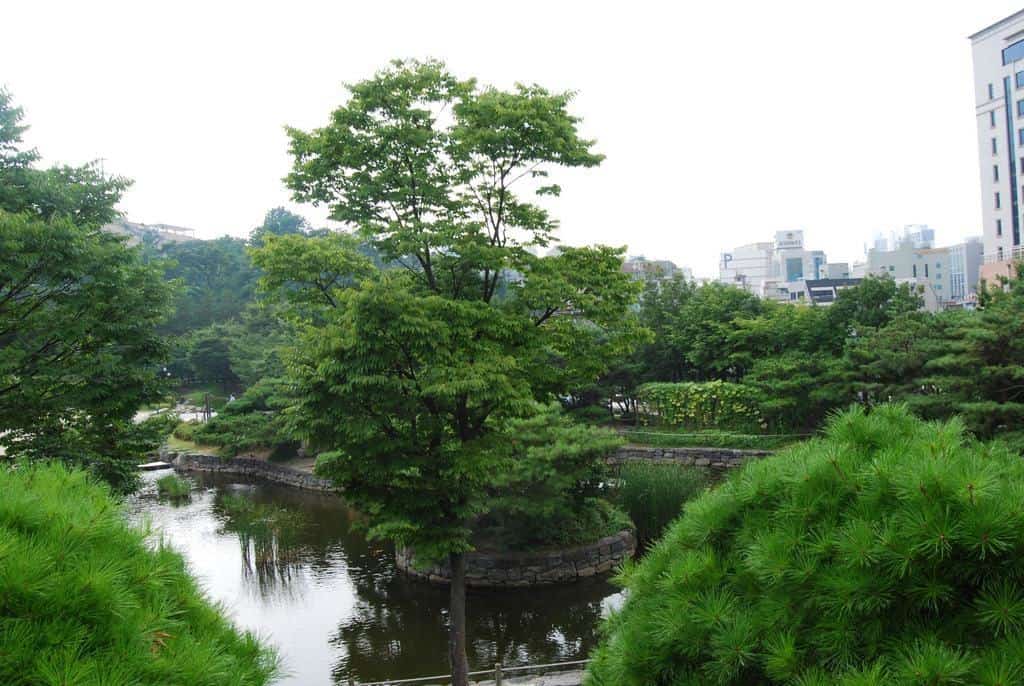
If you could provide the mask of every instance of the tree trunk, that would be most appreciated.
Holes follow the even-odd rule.
[[[451,553],[449,557],[451,572],[450,599],[450,626],[449,643],[452,686],[468,686],[468,662],[466,650],[466,614],[465,557],[463,553]]]

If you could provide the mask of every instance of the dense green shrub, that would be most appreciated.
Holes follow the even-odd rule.
[[[574,408],[567,410],[566,414],[579,422],[596,425],[604,425],[612,423],[615,419],[608,409],[607,405],[600,405],[594,404]]]
[[[255,450],[268,449],[280,457],[293,456],[299,444],[288,428],[282,411],[290,404],[287,385],[278,379],[263,379],[244,393],[240,398],[226,404],[218,415],[206,423],[197,426],[192,432],[192,440],[202,444],[222,447],[225,453],[231,455]]]
[[[116,501],[84,473],[56,465],[0,470],[0,682],[6,686],[140,684],[203,685],[267,684],[277,671],[275,657],[250,634],[238,632],[218,610],[206,601],[187,572],[183,559],[167,547],[146,545],[144,532],[128,526]]]
[[[649,420],[673,426],[685,426],[691,428],[758,428],[762,422],[755,391],[743,385],[721,381],[708,382],[651,383],[641,386],[638,392],[642,412],[646,410]]]
[[[666,526],[680,515],[684,504],[703,490],[708,483],[707,473],[693,466],[639,462],[628,462],[620,467],[615,494],[615,501],[629,516],[634,521],[640,541],[648,541],[660,536]]]
[[[900,406],[881,406],[869,415],[857,408],[830,420],[825,437],[801,443],[776,456],[748,464],[722,484],[694,500],[641,564],[622,573],[630,592],[622,610],[610,618],[586,682],[590,686],[648,686],[654,684],[1021,684],[1024,666],[1024,460],[1004,448],[966,439],[962,422],[925,423]]]
[[[184,421],[176,425],[172,433],[174,437],[184,441],[194,441],[196,431],[200,428],[201,424],[197,421]]]
[[[520,550],[587,543],[633,526],[627,516],[606,499],[609,469],[604,458],[623,442],[613,431],[575,423],[564,415],[557,405],[540,408],[533,416],[511,421],[508,433],[512,438],[507,446],[511,454],[500,484],[491,492],[491,508],[475,525],[474,546],[485,549]]]

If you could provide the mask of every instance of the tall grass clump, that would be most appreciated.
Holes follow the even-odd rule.
[[[169,498],[176,499],[184,499],[189,497],[191,493],[191,483],[175,474],[168,474],[158,479],[156,483],[159,495]]]
[[[634,522],[640,541],[648,541],[660,536],[666,526],[680,515],[685,503],[700,493],[708,484],[708,477],[700,469],[684,465],[663,464],[635,461],[621,465],[614,497],[620,506]]]
[[[966,436],[962,422],[930,423],[917,419],[901,406],[881,406],[870,413],[856,408],[831,419],[823,436],[763,460],[748,463],[721,484],[692,501],[641,563],[626,569],[620,578],[629,590],[624,607],[609,618],[586,679],[587,686],[631,686],[705,684],[881,685],[1018,684],[1024,680],[1024,460],[1004,446],[979,444]]]
[[[121,508],[108,491],[80,471],[72,471],[58,464],[15,469],[0,469],[0,682],[3,686],[145,684],[214,686],[269,683],[277,672],[276,657],[251,634],[237,631],[218,608],[203,597],[180,555],[163,546],[147,546],[144,532],[127,525]]]

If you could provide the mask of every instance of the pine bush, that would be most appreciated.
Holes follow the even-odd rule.
[[[960,420],[932,424],[915,418],[903,406],[881,406],[869,414],[857,407],[831,419],[823,436],[748,465],[692,502],[642,562],[621,572],[629,592],[623,608],[609,618],[586,680],[587,686],[644,686],[698,684],[935,684],[1020,684],[1024,674],[1024,461],[1004,446],[979,444],[968,437]]]
[[[105,488],[94,482],[86,473],[54,464],[0,470],[0,682],[3,686],[153,684],[189,686],[266,685],[277,672],[275,658],[253,635],[236,631],[218,608],[207,602],[188,573],[182,558],[167,547],[147,545],[144,532],[127,525],[121,508]]]

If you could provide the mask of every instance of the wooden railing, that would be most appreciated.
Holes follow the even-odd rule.
[[[492,670],[482,670],[469,672],[469,677],[492,677],[495,686],[502,686],[504,678],[509,675],[522,673],[526,674],[537,672],[541,675],[564,671],[573,668],[581,668],[586,666],[590,660],[579,660],[557,663],[504,667],[499,661]],[[450,675],[438,675],[432,676],[371,682],[357,682],[350,678],[348,682],[349,686],[411,686],[418,685],[423,686],[448,683],[451,679]]]

